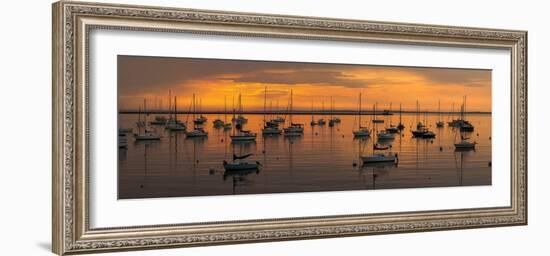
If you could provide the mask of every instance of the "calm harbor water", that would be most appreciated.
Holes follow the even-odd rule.
[[[214,128],[212,122],[218,115],[207,115],[208,121],[203,127],[210,133],[207,138],[186,138],[184,132],[170,132],[162,126],[153,126],[162,136],[161,141],[137,141],[128,133],[128,149],[119,149],[119,199],[244,194],[358,190],[427,187],[491,185],[491,114],[469,114],[467,118],[475,127],[475,131],[467,135],[477,143],[475,151],[455,151],[454,142],[460,138],[460,133],[446,124],[444,128],[436,128],[435,123],[439,118],[435,113],[420,117],[436,135],[435,139],[412,138],[411,129],[416,122],[416,114],[403,114],[402,119],[406,127],[394,140],[385,143],[392,146],[387,152],[398,153],[398,165],[387,165],[363,166],[359,158],[361,154],[372,154],[373,138],[355,139],[351,133],[358,118],[353,115],[338,115],[342,122],[334,126],[310,126],[311,115],[294,115],[293,122],[306,124],[304,133],[302,137],[261,136],[263,115],[245,115],[249,120],[244,128],[259,133],[255,143],[231,143],[230,136],[233,132]],[[258,171],[226,174],[222,165],[223,160],[231,161],[233,153],[239,155],[252,153],[250,160],[258,161],[264,166]],[[137,114],[120,114],[119,127],[136,129]],[[377,130],[386,127],[391,121],[396,125],[399,121],[399,114],[391,116],[377,116],[385,120],[385,124],[377,124]],[[373,129],[372,116],[365,115],[362,120]],[[450,121],[451,116],[441,116],[442,121]],[[155,115],[151,114],[147,120],[152,120]],[[185,120],[185,115],[178,118]]]

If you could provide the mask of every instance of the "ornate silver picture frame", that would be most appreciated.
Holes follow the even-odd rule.
[[[60,255],[93,252],[195,246],[366,235],[506,226],[527,224],[527,31],[456,27],[444,26],[274,15],[270,14],[241,13],[140,6],[117,5],[62,1],[53,4],[53,92],[53,164],[52,192],[53,200],[52,239],[53,251]],[[180,224],[94,228],[90,227],[89,132],[89,59],[90,31],[102,29],[144,31],[183,33],[253,37],[354,42],[368,42],[410,45],[460,47],[509,50],[511,54],[510,78],[511,90],[510,142],[511,146],[510,179],[510,205],[506,206],[445,210],[298,217]]]

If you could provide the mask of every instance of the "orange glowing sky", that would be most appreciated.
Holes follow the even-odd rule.
[[[436,68],[404,67],[357,65],[284,62],[156,57],[136,56],[118,56],[118,93],[120,110],[135,110],[147,99],[148,109],[152,110],[161,108],[166,109],[168,104],[168,91],[172,90],[172,95],[178,97],[178,110],[187,110],[194,92],[202,102],[202,109],[206,111],[224,110],[224,98],[227,98],[227,109],[231,108],[233,98],[241,92],[245,110],[262,110],[264,102],[264,88],[267,87],[268,94],[267,105],[278,106],[281,110],[287,107],[291,88],[293,89],[295,109],[311,110],[312,101],[315,109],[320,109],[323,102],[327,110],[330,103],[330,97],[334,97],[336,109],[357,109],[358,95],[362,92],[364,109],[370,109],[376,101],[380,109],[387,109],[391,102],[396,110],[401,102],[404,110],[414,110],[418,99],[422,110],[437,110],[438,100],[441,100],[441,111],[450,111],[453,102],[457,111],[463,96],[467,96],[467,111],[491,111],[491,70]]]

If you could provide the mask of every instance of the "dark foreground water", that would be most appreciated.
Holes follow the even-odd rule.
[[[436,128],[437,115],[427,115],[426,122],[437,135],[435,139],[413,139],[410,129],[416,122],[416,114],[403,114],[402,119],[406,129],[392,141],[390,151],[399,155],[399,164],[395,165],[362,166],[359,155],[372,153],[372,137],[364,139],[354,139],[352,132],[356,117],[352,115],[340,115],[342,122],[334,127],[324,126],[310,126],[311,115],[295,115],[293,121],[306,124],[304,136],[288,138],[282,135],[265,137],[261,135],[262,115],[245,115],[249,120],[245,128],[258,133],[256,143],[232,144],[229,136],[232,132],[214,128],[212,122],[219,115],[207,115],[208,121],[204,126],[209,133],[208,138],[186,138],[184,132],[168,132],[161,125],[155,128],[164,137],[159,141],[134,141],[133,136],[128,135],[128,149],[119,149],[118,188],[120,199],[217,195],[330,191],[455,186],[491,185],[491,115],[470,115],[466,118],[475,126],[475,131],[468,136],[477,143],[475,151],[455,151],[454,142],[461,135],[452,127]],[[249,159],[259,161],[264,167],[258,171],[235,173],[224,173],[222,160],[231,161],[233,153],[240,154],[254,153]],[[120,127],[135,127],[137,114],[120,114]],[[377,125],[379,130],[390,122],[390,116],[385,116],[386,123]],[[393,115],[393,124],[398,123],[399,115]],[[363,120],[367,119],[372,129],[371,116],[364,116]],[[446,121],[451,117],[443,116],[442,120]],[[153,119],[154,115],[150,115],[149,120]]]

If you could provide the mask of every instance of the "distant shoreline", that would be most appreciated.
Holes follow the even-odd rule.
[[[293,111],[292,115],[357,115],[359,111],[353,110],[341,110],[337,111],[330,112],[314,111]],[[417,112],[415,111],[403,111],[400,113],[407,114],[427,114],[456,115],[460,115],[460,112],[448,112],[426,111]],[[195,114],[224,114],[233,115],[233,112],[213,111],[202,111]],[[386,113],[377,110],[376,115],[382,116],[399,115],[399,111],[394,111]],[[161,114],[168,115],[174,112],[166,111],[152,110],[147,112],[147,114]],[[464,112],[465,115],[491,115],[493,112]],[[287,111],[273,111],[265,113],[266,115],[288,115]],[[122,114],[139,114],[141,111],[133,110],[122,110],[117,113]],[[256,114],[263,115],[264,113],[263,111],[245,111],[238,114]],[[375,115],[374,111],[362,111],[361,115]],[[193,114],[187,111],[178,111],[177,114]]]

